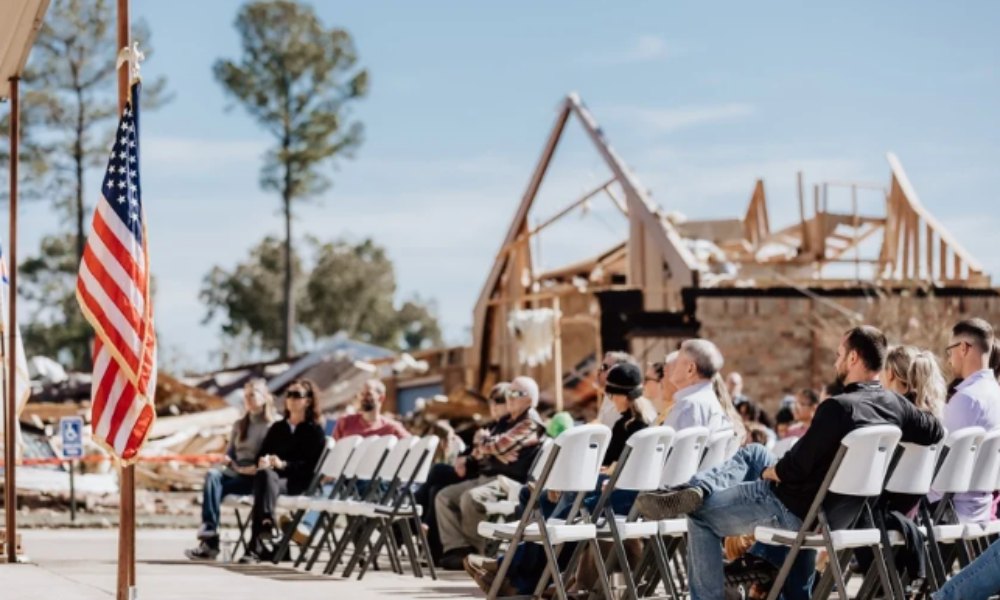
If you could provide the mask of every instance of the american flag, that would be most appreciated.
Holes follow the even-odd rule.
[[[131,96],[122,113],[79,270],[76,293],[83,313],[95,330],[91,423],[94,438],[127,463],[135,458],[155,420],[154,395],[156,384],[156,345],[149,285],[149,266],[139,173],[139,83],[131,87]]]

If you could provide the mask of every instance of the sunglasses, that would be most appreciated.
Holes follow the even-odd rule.
[[[291,390],[286,392],[285,397],[291,399],[305,399],[311,397],[309,393],[304,391],[296,390]]]

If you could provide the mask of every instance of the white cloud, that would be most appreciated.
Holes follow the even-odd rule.
[[[676,56],[677,50],[666,41],[663,37],[650,34],[642,34],[628,46],[596,55],[591,54],[587,58],[587,62],[603,66],[612,66],[657,61]]]
[[[626,121],[635,127],[654,134],[670,133],[678,130],[721,122],[737,120],[750,116],[756,111],[751,104],[734,102],[725,104],[662,108],[655,108],[631,106],[612,107],[601,112],[611,118]]]

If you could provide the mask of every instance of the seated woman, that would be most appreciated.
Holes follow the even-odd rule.
[[[257,470],[253,482],[253,507],[251,517],[251,534],[248,553],[240,559],[240,563],[253,563],[270,559],[274,549],[267,547],[265,538],[274,530],[274,510],[280,494],[296,495],[304,492],[310,483],[325,446],[325,436],[318,409],[315,383],[305,379],[297,379],[290,383],[285,393],[284,419],[275,423],[270,427],[258,453]]]
[[[234,494],[243,495],[252,493],[257,459],[263,440],[276,417],[273,397],[268,390],[264,379],[255,379],[245,384],[243,388],[245,413],[232,427],[224,465],[210,470],[206,475],[203,490],[202,523],[197,535],[199,546],[185,551],[185,555],[191,560],[214,560],[219,552],[219,539],[218,528],[220,520],[221,502],[224,496]]]

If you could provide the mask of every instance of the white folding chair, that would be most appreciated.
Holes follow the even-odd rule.
[[[516,522],[492,524],[488,531],[494,538],[509,541],[509,547],[500,566],[493,585],[487,597],[491,600],[495,600],[515,554],[514,549],[522,542],[540,544],[543,548],[547,563],[539,587],[551,576],[554,580],[559,600],[567,600],[564,582],[560,571],[555,547],[569,542],[586,542],[596,556],[600,556],[596,535],[596,526],[588,520],[578,519],[584,492],[595,490],[603,458],[611,436],[610,429],[602,425],[589,424],[575,427],[564,432],[559,436],[544,457],[544,465],[537,484],[533,489],[520,519]],[[545,518],[540,509],[540,497],[545,491],[578,492],[578,497],[565,520]],[[610,597],[609,583],[603,569],[600,581],[605,597]],[[479,534],[484,535],[484,529],[480,527]]]
[[[698,471],[702,471],[710,469],[721,464],[733,455],[739,447],[737,433],[732,429],[723,429],[711,434],[698,467]]]
[[[935,444],[927,446],[904,442],[898,445],[897,456],[887,478],[883,491],[893,494],[924,497],[930,490],[935,473],[939,454],[944,444]],[[887,553],[887,564],[893,588],[890,593],[895,597],[901,598],[905,597],[902,580],[896,568],[892,548],[898,548],[905,545],[905,539],[900,532],[887,529],[881,506],[872,513],[880,533],[883,549],[890,549]],[[876,585],[877,569],[868,569],[857,598],[871,598],[878,591]],[[928,564],[932,563],[930,547],[927,543],[917,550],[928,556]],[[817,591],[816,597],[825,597],[827,590]],[[920,525],[921,517],[919,510],[915,521]],[[931,577],[935,576],[935,569],[929,569]],[[925,504],[923,497],[917,507]],[[824,585],[829,586],[832,581],[828,579]],[[930,584],[933,588],[937,589],[935,582]],[[843,559],[840,564],[846,569]]]
[[[998,479],[1000,479],[1000,429],[994,429],[985,434],[979,448],[971,477],[968,491],[972,492],[993,493],[998,489]],[[972,559],[986,549],[984,543],[988,538],[1000,534],[1000,520],[992,520],[983,522],[971,522],[965,523],[962,536]]]
[[[668,592],[675,598],[679,597],[679,591],[668,565],[656,563],[656,570],[652,561],[662,554],[666,557],[668,562],[674,559],[687,533],[687,518],[676,518],[657,521],[655,533],[648,538],[646,554],[637,573],[650,576],[646,579],[646,584],[640,592],[644,596],[652,594],[659,581],[659,577],[663,577]],[[709,429],[702,427],[689,427],[676,432],[671,449],[662,468],[659,487],[664,488],[674,487],[687,483],[698,471],[710,439]]]
[[[486,514],[486,520],[492,522],[501,522],[510,517],[515,513],[519,505],[518,490],[512,490],[505,499],[485,502],[484,507]],[[530,468],[527,483],[537,481],[544,466],[544,457],[547,453],[553,442],[553,438],[546,438],[542,444],[541,448],[537,453]]]
[[[364,495],[357,500],[332,501],[327,505],[330,512],[336,512],[347,517],[347,525],[325,569],[325,574],[332,574],[348,546],[353,546],[354,552],[344,572],[345,577],[349,576],[361,558],[361,553],[371,541],[360,535],[372,504],[384,501],[403,463],[410,452],[419,441],[415,436],[401,439],[394,438],[383,460],[367,480],[368,484]],[[398,554],[394,539],[390,539],[390,557],[394,570],[401,572],[402,568],[398,561]],[[359,470],[359,479],[363,476]]]
[[[381,467],[388,453],[397,443],[395,436],[373,436],[364,438],[349,461],[344,470],[346,482],[331,498],[311,498],[306,502],[305,509],[318,512],[320,515],[312,534],[313,539],[319,533],[319,541],[314,545],[309,542],[303,552],[311,549],[312,553],[305,566],[309,571],[325,548],[332,554],[335,546],[339,541],[334,532],[337,517],[343,515],[350,505],[365,498],[374,491],[370,482]]]
[[[831,527],[822,504],[829,492],[858,498],[864,501],[855,520],[864,513],[869,523],[873,522],[869,500],[878,497],[883,490],[886,474],[902,434],[899,428],[892,425],[875,425],[854,430],[844,437],[799,531],[762,526],[755,527],[755,537],[760,543],[790,547],[789,552],[772,586],[768,599],[776,600],[780,593],[798,553],[805,548],[825,548],[830,557],[829,568],[823,577],[832,576],[841,598],[848,598],[848,592],[839,556],[841,551],[867,547],[873,551],[876,566],[884,590],[893,590],[882,550],[881,534],[878,528],[842,529]]]
[[[281,540],[275,552],[275,564],[283,559],[290,546],[294,533],[301,522],[307,511],[309,501],[320,494],[326,482],[333,482],[333,488],[329,495],[335,494],[338,486],[343,485],[345,468],[358,447],[361,443],[363,438],[357,435],[352,435],[341,439],[334,444],[332,438],[330,442],[329,451],[321,462],[319,472],[319,478],[313,494],[304,493],[300,496],[279,497],[279,507],[292,511],[292,519],[284,529]],[[299,553],[295,563],[299,562],[304,558],[306,546]]]
[[[982,427],[967,427],[950,433],[946,440],[939,467],[931,487],[941,496],[934,514],[930,516],[933,526],[927,534],[931,544],[949,544],[953,545],[936,566],[942,577],[947,575],[957,557],[964,565],[970,561],[963,539],[965,525],[960,521],[954,505],[954,494],[968,492],[978,452],[986,432]]]
[[[593,519],[598,526],[597,535],[599,540],[613,542],[614,555],[610,556],[604,566],[605,572],[611,572],[616,562],[621,565],[626,585],[627,597],[637,600],[639,597],[632,568],[628,561],[624,541],[629,540],[653,538],[657,536],[658,522],[638,520],[638,510],[634,505],[626,516],[615,514],[612,507],[608,505],[615,490],[642,492],[658,489],[663,472],[663,467],[671,450],[676,433],[674,429],[668,426],[646,428],[633,434],[628,440],[615,470],[611,475],[594,509]],[[667,559],[664,549],[658,544],[655,548],[658,567],[666,569]],[[578,557],[574,557],[567,571],[572,572]],[[661,577],[667,578],[669,574],[661,571]]]
[[[388,543],[391,552],[393,531],[397,532],[399,539],[406,550],[413,574],[417,577],[422,577],[421,558],[427,561],[432,579],[436,577],[428,543],[420,522],[421,510],[413,494],[414,488],[426,482],[439,440],[438,436],[430,435],[418,440],[407,456],[382,501],[365,503],[358,512],[368,523],[358,538],[366,541],[376,531],[380,531],[380,535],[359,572],[358,579],[362,579],[369,568],[374,566],[382,547]],[[349,564],[345,571],[345,576],[350,574]]]

